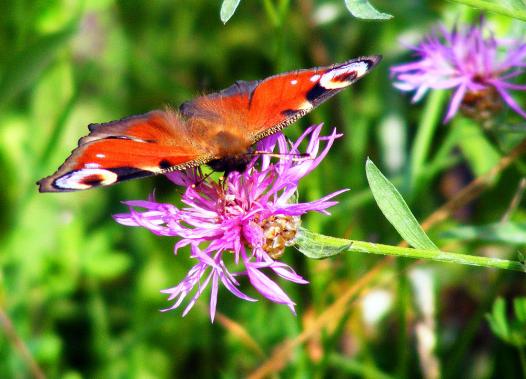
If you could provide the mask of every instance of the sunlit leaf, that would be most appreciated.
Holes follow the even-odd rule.
[[[466,118],[456,118],[454,122],[453,127],[457,128],[459,146],[462,152],[476,176],[484,174],[497,164],[500,158],[500,154],[495,148],[489,140],[487,136],[477,123]]]
[[[456,227],[452,229],[448,230],[443,233],[443,237],[448,238],[453,238],[463,240],[474,240],[490,242],[496,242],[510,244],[526,244],[526,223],[522,222],[509,222],[495,223],[485,225],[477,226],[472,225]]]
[[[505,303],[504,299],[499,297],[494,303],[492,309],[491,314],[488,314],[487,317],[491,328],[494,334],[505,340],[509,340],[509,329],[506,317]]]
[[[220,17],[222,22],[226,24],[233,15],[235,12],[241,0],[223,0],[220,11]]]
[[[84,252],[82,258],[83,267],[88,274],[101,279],[111,279],[117,277],[125,272],[131,266],[131,260],[129,254],[118,252],[110,248],[110,236],[102,229],[96,233],[92,233],[91,237],[84,248]]]
[[[515,298],[513,303],[514,307],[514,311],[518,321],[522,323],[526,323],[526,297],[517,297],[519,298]]]
[[[409,208],[401,195],[394,186],[380,171],[369,158],[366,163],[366,173],[369,184],[374,197],[383,214],[398,232],[402,238],[408,242],[413,247],[422,249],[439,250],[436,246],[425,233]]]
[[[490,325],[492,332],[502,340],[512,345],[519,347],[526,346],[526,319],[525,315],[526,309],[526,297],[521,297],[515,298],[513,302],[514,307],[515,319],[506,312],[506,303],[504,299],[499,297],[494,303],[492,308],[492,312],[486,316]]]
[[[88,274],[103,279],[111,279],[117,277],[127,271],[131,264],[130,256],[124,253],[107,252],[97,251],[92,254],[88,254],[84,261],[84,268]]]
[[[393,16],[389,14],[381,12],[377,10],[370,4],[368,0],[345,0],[345,4],[350,13],[355,17],[363,19],[382,20],[387,20],[393,18]]]
[[[295,242],[297,249],[306,256],[313,259],[322,259],[336,255],[348,249],[352,245],[347,241],[325,236],[311,232],[301,227],[296,237]],[[329,238],[331,242],[336,241],[336,244],[333,243],[329,244],[325,241]]]
[[[477,8],[483,10],[502,14],[511,17],[523,20],[526,20],[526,2],[523,0],[452,0],[452,1]]]

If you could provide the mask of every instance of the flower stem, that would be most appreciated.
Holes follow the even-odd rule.
[[[360,252],[385,255],[389,255],[420,259],[425,259],[443,262],[447,262],[475,266],[504,269],[516,271],[526,272],[525,267],[520,262],[496,258],[478,256],[431,250],[425,250],[394,246],[384,245],[361,241],[354,241],[349,249],[350,252]]]
[[[518,261],[487,257],[455,253],[433,250],[416,249],[412,248],[378,244],[369,242],[342,239],[327,236],[317,235],[317,243],[321,244],[329,248],[335,248],[343,246],[347,246],[347,251],[354,253],[364,253],[404,257],[416,259],[424,259],[436,261],[454,263],[467,265],[511,270],[516,271],[526,272],[526,268],[524,264]]]
[[[421,177],[424,172],[426,163],[436,127],[439,123],[443,106],[447,96],[447,91],[433,91],[430,95],[426,103],[422,118],[417,131],[411,154],[410,168],[411,172],[409,187],[413,189],[412,193],[413,197],[417,191],[415,188],[421,188]]]
[[[263,1],[265,12],[266,10],[267,15],[274,27],[278,27],[280,24],[280,20],[277,9],[276,8],[272,0],[265,0]]]

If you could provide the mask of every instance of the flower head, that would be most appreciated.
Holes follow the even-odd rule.
[[[277,146],[280,158],[276,163],[272,162],[269,155],[260,154],[251,161],[243,173],[231,172],[224,181],[217,182],[205,177],[198,168],[167,175],[174,184],[185,188],[181,199],[185,206],[180,208],[172,204],[157,203],[153,197],[146,201],[126,201],[130,213],[114,215],[115,220],[123,225],[145,227],[155,234],[181,238],[175,245],[175,253],[184,246],[190,246],[190,258],[196,262],[187,275],[177,286],[161,291],[169,295],[169,300],[175,302],[167,310],[178,308],[187,296],[191,296],[183,315],[189,311],[207,286],[211,283],[210,316],[214,319],[220,282],[234,295],[247,301],[257,301],[240,290],[239,276],[246,276],[251,284],[261,295],[274,302],[287,305],[294,313],[294,303],[278,284],[266,274],[272,273],[288,281],[303,284],[308,283],[288,265],[278,260],[285,247],[292,244],[300,222],[300,216],[311,210],[328,214],[326,209],[336,204],[331,198],[346,190],[338,191],[313,202],[300,203],[296,202],[298,181],[313,170],[325,156],[338,135],[335,130],[327,137],[320,136],[321,125],[308,128],[291,147],[281,133],[269,137],[259,142],[256,150],[271,153]],[[299,149],[301,142],[308,140],[306,151],[308,159],[300,158]],[[326,144],[320,153],[320,145],[323,140]]]
[[[480,24],[467,27],[454,28],[450,32],[442,25],[417,46],[411,48],[415,53],[416,61],[392,67],[391,72],[398,79],[394,86],[403,91],[415,91],[413,102],[419,101],[430,89],[454,89],[444,122],[449,121],[461,108],[469,115],[481,115],[487,119],[502,107],[502,101],[520,115],[526,118],[526,113],[510,95],[509,90],[526,90],[526,85],[515,84],[510,80],[522,74],[526,65],[526,44],[516,40],[495,38],[491,32],[485,33],[485,23],[482,19]]]

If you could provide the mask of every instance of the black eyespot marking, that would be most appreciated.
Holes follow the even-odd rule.
[[[96,174],[94,174],[85,177],[81,179],[80,183],[89,186],[97,186],[101,184],[104,180],[104,177],[100,175]]]
[[[318,81],[309,91],[308,90],[306,97],[309,102],[314,105],[320,104],[318,103],[321,102],[324,97],[331,91],[321,86]]]
[[[144,177],[152,175],[152,171],[142,170],[137,168],[129,167],[119,167],[117,168],[113,168],[107,169],[110,171],[116,174],[117,174],[118,178],[119,181],[131,179]]]
[[[332,81],[339,82],[348,82],[353,80],[356,79],[357,73],[356,71],[349,71],[351,72],[344,73],[333,78]]]
[[[159,168],[163,169],[167,169],[173,166],[170,162],[170,161],[166,159],[162,159],[158,164]]]
[[[381,61],[382,57],[383,56],[377,56],[374,61],[369,59],[363,60],[367,65],[368,66],[367,68],[368,70],[372,68],[374,66]]]

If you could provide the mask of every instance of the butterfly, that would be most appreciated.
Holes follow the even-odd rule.
[[[90,133],[79,140],[77,147],[55,173],[37,182],[40,192],[63,192],[83,190],[110,185],[126,180],[171,172],[205,164],[217,171],[243,171],[247,163],[251,146],[263,138],[281,130],[306,114],[317,106],[353,83],[366,74],[381,60],[381,56],[365,56],[330,66],[299,70],[280,74],[256,81],[239,81],[222,91],[198,97],[182,104],[178,111],[168,108],[132,116],[115,121],[88,125]]]

